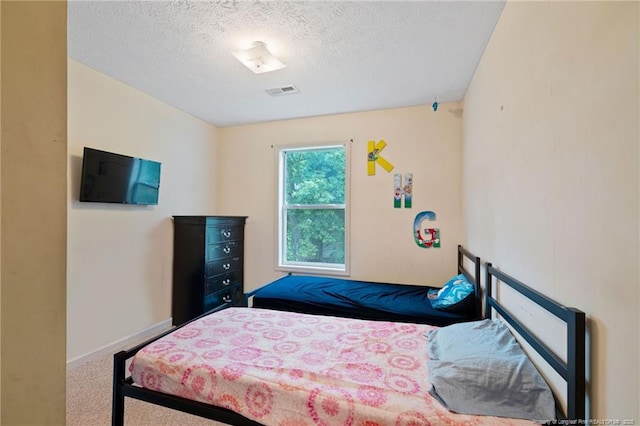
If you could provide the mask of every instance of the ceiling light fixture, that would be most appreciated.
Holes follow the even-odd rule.
[[[252,71],[258,74],[277,70],[285,67],[286,66],[275,57],[271,53],[267,48],[266,44],[260,41],[255,41],[250,49],[240,50],[232,52],[235,57]]]

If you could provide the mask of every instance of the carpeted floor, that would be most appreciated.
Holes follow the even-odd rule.
[[[107,426],[111,424],[112,384],[112,356],[86,363],[67,372],[66,426]],[[164,425],[187,426],[204,426],[221,425],[223,424],[141,401],[125,398],[125,426],[151,426]]]

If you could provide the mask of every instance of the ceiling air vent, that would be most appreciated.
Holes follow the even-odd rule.
[[[269,95],[274,96],[279,96],[291,94],[295,94],[300,93],[299,89],[293,85],[289,85],[289,86],[278,87],[276,88],[266,89],[266,91]]]

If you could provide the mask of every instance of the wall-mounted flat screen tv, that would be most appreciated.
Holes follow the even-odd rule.
[[[161,163],[154,161],[84,147],[80,194],[79,201],[84,202],[94,202],[145,205],[157,205],[159,194]]]

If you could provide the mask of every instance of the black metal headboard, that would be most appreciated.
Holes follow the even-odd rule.
[[[584,420],[586,416],[585,401],[586,394],[585,365],[586,348],[585,350],[585,326],[586,322],[585,313],[577,309],[564,306],[493,267],[491,263],[486,263],[485,295],[485,318],[492,318],[492,308],[523,337],[531,346],[567,383],[567,409],[566,418],[572,420]],[[563,361],[560,357],[511,314],[492,294],[493,276],[501,283],[505,284],[565,322],[567,326],[567,362]]]
[[[458,245],[458,259],[457,263],[458,267],[458,274],[464,274],[471,283],[473,283],[475,292],[475,319],[482,319],[482,295],[480,283],[481,273],[481,258],[474,255],[460,245]],[[465,258],[470,260],[474,265],[474,271],[473,275],[465,268],[464,263]]]

